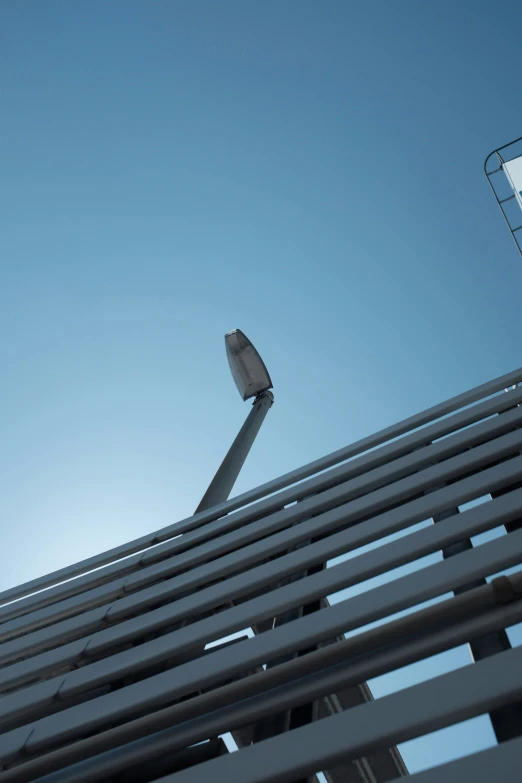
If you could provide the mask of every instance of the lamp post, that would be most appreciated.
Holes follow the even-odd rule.
[[[253,345],[241,330],[237,329],[225,334],[226,353],[234,381],[243,400],[254,398],[253,406],[244,423],[209,486],[195,512],[197,513],[227,500],[260,428],[274,400],[273,394],[269,391],[272,387],[272,381],[263,360]]]

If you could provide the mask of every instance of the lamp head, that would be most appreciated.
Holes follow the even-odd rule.
[[[272,382],[264,363],[256,349],[241,330],[235,329],[225,335],[225,340],[227,356],[232,375],[242,399],[246,400],[272,388]]]

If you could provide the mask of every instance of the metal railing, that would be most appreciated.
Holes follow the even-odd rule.
[[[222,780],[250,783],[292,781],[448,725],[522,701],[522,649],[509,649],[444,676],[250,745],[225,757],[220,743],[187,753],[186,749],[229,731],[236,731],[283,710],[292,709],[393,670],[522,621],[522,532],[515,527],[522,516],[522,406],[522,370],[517,370],[207,512],[99,556],[3,593],[0,621],[0,783],[104,781],[126,769],[169,754],[178,754],[163,782],[182,783]],[[512,532],[329,606],[324,600],[334,592],[359,584],[497,527],[506,526]],[[421,783],[479,769],[477,777],[520,758],[520,740],[514,739],[483,755],[481,767],[472,759],[417,776]],[[261,624],[313,601],[321,608],[234,644],[204,647],[232,633]],[[421,605],[486,578],[493,581],[426,608]],[[494,499],[445,519],[443,513],[493,492]],[[320,570],[312,568],[349,553],[350,559]],[[408,532],[411,526],[436,516],[437,524]],[[379,544],[383,538],[401,531],[407,535]],[[497,574],[519,566],[521,571],[504,577]],[[396,762],[397,777],[405,772]]]

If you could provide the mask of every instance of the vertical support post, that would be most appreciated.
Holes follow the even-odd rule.
[[[254,726],[252,742],[256,743],[290,730],[309,724],[317,719],[318,707],[319,702],[315,701],[289,709],[284,712],[259,720]],[[273,619],[273,627],[277,627],[319,610],[321,606],[321,599],[316,599],[308,604],[290,609]],[[310,567],[303,572],[294,575],[284,582],[293,582],[325,569],[324,562]],[[267,664],[267,669],[291,659],[296,656],[290,655]],[[312,778],[300,778],[291,783],[310,783],[317,780],[315,774]],[[298,545],[296,549],[313,543],[314,539],[305,541]],[[297,653],[297,657],[305,654],[315,647]]]
[[[267,413],[274,401],[274,396],[269,390],[258,395],[255,399],[251,410],[228,452],[222,462],[196,510],[195,514],[227,500],[240,472]]]
[[[490,713],[490,718],[497,742],[501,743],[522,735],[522,704],[516,703],[498,708]],[[473,661],[477,661],[512,648],[505,630],[499,630],[468,642]],[[450,545],[442,550],[442,555],[444,559],[455,556],[474,547],[470,539],[463,540]],[[449,517],[455,516],[455,524],[458,524],[459,508],[452,508],[433,516],[435,524]],[[462,586],[454,591],[455,596],[487,583],[485,579],[480,579],[475,582]]]

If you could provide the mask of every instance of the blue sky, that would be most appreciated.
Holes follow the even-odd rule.
[[[0,318],[2,367],[1,511],[4,551],[11,552],[0,577],[4,588],[95,553],[191,514],[248,410],[235,391],[224,356],[223,333],[238,326],[257,344],[273,376],[276,401],[234,491],[242,491],[520,365],[522,263],[483,176],[483,160],[492,149],[522,135],[522,110],[519,102],[521,5],[514,0],[462,2],[251,0],[93,0],[2,3],[0,22],[1,155]]]

